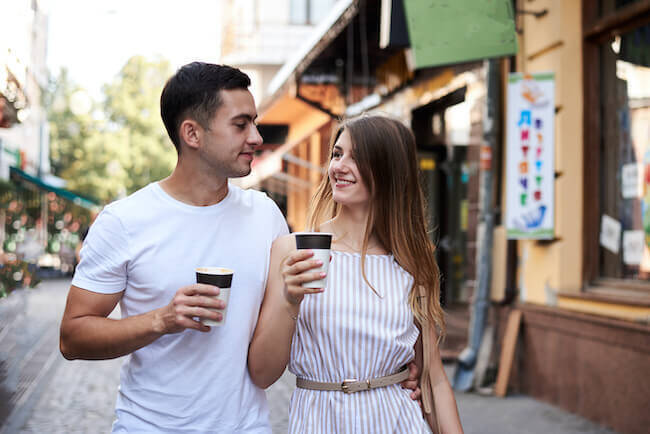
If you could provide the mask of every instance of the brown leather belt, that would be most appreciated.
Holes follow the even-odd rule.
[[[409,377],[409,372],[406,367],[398,373],[382,377],[360,381],[356,379],[347,379],[340,383],[320,382],[313,381],[298,377],[296,379],[296,386],[304,389],[328,391],[341,391],[348,394],[387,386],[399,383],[405,380]]]

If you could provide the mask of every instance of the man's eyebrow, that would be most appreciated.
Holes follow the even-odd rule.
[[[255,121],[257,119],[257,115],[256,113],[253,117],[249,114],[245,113],[241,113],[232,117],[232,120],[239,120],[239,119],[251,121]]]

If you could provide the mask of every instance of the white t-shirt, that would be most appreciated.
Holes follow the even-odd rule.
[[[72,281],[74,286],[99,293],[115,293],[124,290],[120,305],[123,317],[141,314],[168,304],[180,287],[195,283],[195,268],[201,266],[219,266],[234,270],[226,323],[206,333],[190,330],[164,336],[131,354],[122,368],[113,432],[271,433],[265,393],[253,384],[247,371],[247,352],[262,301],[268,272],[271,245],[274,239],[289,232],[286,223],[275,203],[264,194],[230,185],[228,194],[219,204],[203,207],[192,206],[173,199],[156,182],[123,199],[108,205],[100,214],[90,230],[81,250],[81,259]]]

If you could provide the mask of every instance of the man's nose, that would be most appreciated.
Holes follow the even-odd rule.
[[[258,130],[257,125],[253,124],[250,134],[248,139],[249,143],[255,146],[261,145],[263,143],[263,139],[260,134]]]

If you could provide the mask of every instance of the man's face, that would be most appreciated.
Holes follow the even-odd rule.
[[[226,178],[242,177],[250,173],[255,147],[262,143],[262,139],[257,129],[255,122],[257,114],[253,97],[249,90],[237,89],[221,91],[222,103],[210,121],[208,128],[203,130],[202,143],[198,150],[201,161],[218,176]]]

